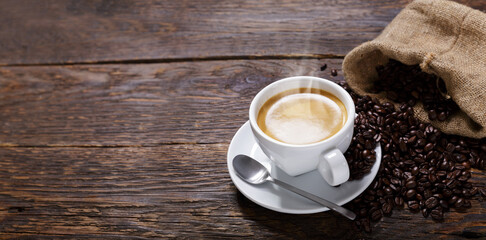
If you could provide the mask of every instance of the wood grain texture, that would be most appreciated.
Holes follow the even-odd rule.
[[[74,239],[87,238],[110,239],[137,238],[141,239],[152,238],[239,238],[320,239],[335,238],[354,239],[360,238],[373,239],[428,239],[432,238],[455,239],[470,236],[486,236],[486,203],[477,196],[472,202],[473,208],[463,212],[447,212],[445,222],[437,223],[418,214],[412,214],[406,210],[394,211],[393,215],[374,224],[373,234],[364,234],[355,230],[352,222],[336,214],[329,212],[305,215],[296,215],[277,213],[254,204],[238,192],[230,180],[226,164],[227,144],[178,144],[153,147],[94,148],[63,147],[43,148],[0,148],[0,234],[0,238],[18,237],[41,238],[70,238]],[[474,171],[472,181],[476,185],[485,187],[486,172]]]
[[[409,0],[337,1],[255,1],[139,1],[125,0],[61,1],[7,0],[0,3],[0,65],[17,65],[0,68],[0,239],[223,239],[232,238],[255,239],[447,239],[486,238],[486,199],[475,195],[471,208],[464,212],[446,212],[446,220],[440,224],[404,209],[374,224],[372,234],[357,232],[351,222],[332,212],[307,215],[282,214],[258,206],[238,192],[229,177],[226,164],[226,153],[231,137],[246,120],[250,101],[259,90],[273,81],[289,76],[308,75],[342,81],[341,58],[354,47],[377,36]],[[472,181],[475,186],[486,187],[486,172],[474,170]],[[464,4],[485,11],[486,1],[459,0]],[[332,68],[340,70],[338,77],[330,77]],[[323,63],[329,65],[326,71],[319,71]],[[66,66],[31,66],[52,64]]]
[[[0,67],[0,146],[131,146],[136,145],[151,146],[168,143],[228,143],[235,132],[248,118],[248,109],[253,96],[263,87],[276,80],[286,77],[298,75],[310,75],[324,77],[335,80],[343,79],[341,71],[336,78],[329,75],[333,68],[340,69],[341,59],[310,60],[246,60],[190,62],[158,64],[60,66],[56,67]],[[319,71],[324,63],[329,67],[324,71]]]
[[[342,56],[356,46],[377,36],[381,31],[408,1],[373,0],[317,1],[276,0],[226,1],[213,0],[207,1],[139,1],[125,0],[117,1],[101,0],[97,1],[55,0],[40,1],[32,0],[0,1],[0,47],[0,64],[36,64],[55,63],[166,59],[209,58],[213,57],[282,56],[324,54]]]
[[[342,56],[358,45],[376,37],[383,29],[410,0],[379,0],[309,1],[287,0],[283,1],[267,0],[235,1],[231,0],[189,1],[162,1],[158,0],[142,1],[125,0],[115,1],[107,0],[79,1],[47,0],[43,1],[29,0],[8,0],[0,2],[0,64],[35,64],[113,61],[134,61],[206,58],[245,58],[251,56],[273,56],[288,57],[304,55],[310,56],[321,55]],[[459,2],[480,10],[486,10],[486,3],[481,0],[459,0]]]

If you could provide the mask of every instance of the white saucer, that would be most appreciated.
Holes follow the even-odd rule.
[[[370,172],[360,180],[349,181],[338,187],[333,187],[328,184],[316,170],[295,177],[291,177],[275,166],[259,147],[255,140],[248,121],[236,132],[231,142],[228,150],[227,159],[228,169],[233,182],[240,192],[252,201],[259,205],[272,210],[285,213],[298,214],[305,214],[322,212],[330,209],[282,188],[270,182],[259,185],[252,185],[245,182],[237,176],[233,167],[232,162],[234,157],[239,154],[245,154],[257,160],[264,165],[267,169],[271,169],[271,175],[276,178],[297,187],[340,205],[347,203],[363,192],[372,182],[378,171],[381,161],[381,146],[378,144],[375,150],[377,159]]]

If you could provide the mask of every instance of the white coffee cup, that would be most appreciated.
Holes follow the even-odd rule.
[[[355,105],[349,93],[337,84],[331,81],[321,78],[306,76],[297,76],[279,80],[267,86],[258,93],[254,98],[251,103],[249,111],[249,116],[251,128],[256,140],[263,151],[278,167],[290,176],[296,176],[317,169],[328,184],[335,186],[346,182],[349,178],[350,173],[348,164],[343,154],[347,149],[351,142],[353,134],[355,115]],[[336,133],[330,137],[321,141],[314,143],[302,145],[298,145],[281,142],[270,137],[263,132],[257,123],[257,117],[260,109],[267,100],[277,94],[287,90],[298,88],[315,88],[324,90],[336,96],[345,106],[347,113],[347,119],[342,128]]]

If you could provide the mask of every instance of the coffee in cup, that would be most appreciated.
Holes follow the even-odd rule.
[[[339,131],[344,125],[347,119],[347,112],[345,107],[339,98],[324,90],[315,88],[295,88],[278,93],[266,101],[259,110],[257,121],[258,125],[262,131],[273,139],[286,143],[300,145],[314,143],[327,139]]]
[[[349,93],[337,84],[325,79],[306,76],[298,76],[279,80],[262,89],[255,97],[250,106],[249,113],[250,125],[254,136],[260,148],[278,167],[290,176],[296,176],[316,169],[330,185],[335,186],[346,182],[349,177],[349,167],[343,154],[349,146],[352,139],[355,115],[355,108],[354,103]]]

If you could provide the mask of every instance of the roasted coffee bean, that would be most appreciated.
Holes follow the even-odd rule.
[[[452,143],[448,143],[446,147],[446,151],[449,152],[453,152],[455,148],[455,147]]]
[[[413,180],[409,181],[408,181],[405,186],[406,186],[407,189],[412,189],[416,187],[417,185],[417,183]]]
[[[395,196],[394,202],[396,206],[401,207],[403,206],[404,202],[403,198],[397,196],[396,198]]]
[[[456,169],[456,171],[455,169],[452,173],[452,176],[453,178],[457,178],[462,175],[462,174],[461,170]]]
[[[482,196],[484,197],[482,198],[486,198],[486,188],[481,188],[480,187],[479,192],[481,195]]]
[[[439,121],[445,121],[447,119],[447,115],[446,112],[441,112],[437,117]]]
[[[415,197],[418,201],[422,202],[423,198],[423,196],[422,195],[417,193]]]
[[[393,169],[393,176],[398,177],[396,178],[401,178],[403,174],[402,170],[398,168],[394,168],[396,169]]]
[[[417,138],[416,136],[413,136],[409,138],[407,142],[409,145],[412,145],[416,142]]]
[[[419,170],[420,169],[416,166],[415,165],[412,169],[411,173],[413,174],[411,175],[415,175],[414,176],[418,174]]]
[[[442,200],[439,201],[440,206],[444,208],[444,209],[448,209],[449,208],[449,204],[446,202],[448,201]]]
[[[443,178],[448,174],[444,171],[439,171],[436,173],[439,178]]]
[[[323,71],[327,69],[327,64],[323,64],[325,65],[321,66],[320,70]]]
[[[461,189],[457,188],[453,188],[452,191],[453,194],[456,195],[460,195],[462,193]]]
[[[467,157],[463,154],[454,154],[454,155],[456,162],[462,163],[463,162],[467,160]]]
[[[426,140],[423,138],[421,138],[417,140],[417,145],[420,147],[424,147],[426,144]]]
[[[453,179],[449,179],[446,183],[446,186],[450,189],[454,189],[459,183],[459,182]]]
[[[428,116],[431,121],[432,119],[432,121],[437,119],[437,115],[436,111],[432,109],[433,110],[429,110],[428,112]]]
[[[373,208],[369,210],[371,211],[369,212],[372,212],[372,210],[377,209],[379,209],[380,205],[380,203],[375,201],[373,203],[372,201],[369,205]]]
[[[422,192],[424,193],[424,197],[427,199],[431,197],[432,195],[432,191],[430,189],[426,189]]]
[[[462,198],[458,198],[456,202],[454,204],[455,207],[458,208],[462,207],[464,204],[465,200]]]
[[[337,76],[338,74],[338,73],[336,69],[332,69],[331,71],[331,75],[333,76]]]
[[[367,210],[366,208],[361,208],[359,212],[358,213],[359,216],[364,217],[366,216],[368,211]]]
[[[401,183],[401,181],[397,178],[393,178],[395,177],[391,178],[391,183],[395,185],[400,185]]]
[[[443,213],[442,211],[438,209],[435,209],[430,212],[430,216],[435,220],[439,220],[437,221],[443,220]]]
[[[427,218],[429,216],[430,210],[426,208],[423,208],[421,211],[423,216],[425,217],[423,218]]]
[[[436,197],[432,197],[428,198],[425,202],[425,207],[429,209],[431,209],[437,206],[439,202]]]
[[[432,143],[427,143],[424,148],[425,153],[426,152],[430,152],[434,147],[434,144]]]
[[[457,202],[458,198],[457,196],[453,196],[449,199],[448,204],[450,205],[455,204]]]
[[[383,190],[379,189],[379,191],[378,189],[376,195],[380,197],[386,196],[385,195],[385,194]]]
[[[371,218],[373,221],[377,221],[381,219],[383,216],[383,215],[381,210],[377,209],[378,210],[374,210],[371,214]]]
[[[411,209],[413,211],[415,211],[419,209],[420,207],[419,203],[416,201],[409,201],[407,204],[410,210]]]
[[[429,182],[432,183],[436,182],[437,180],[437,178],[435,174],[429,174],[428,177]]]
[[[384,203],[382,206],[382,210],[384,215],[389,216],[391,215],[392,211],[392,205],[388,203]]]
[[[441,162],[440,167],[440,169],[445,170],[447,170],[449,168],[449,164],[447,160],[445,159]]]
[[[469,178],[469,176],[461,176],[457,179],[460,181],[464,182],[468,180]]]
[[[464,165],[460,164],[462,165],[457,164],[453,167],[457,170],[465,170],[466,169]]]
[[[475,196],[478,192],[478,188],[477,187],[473,187],[470,192],[471,194],[471,196]]]
[[[406,194],[407,199],[413,199],[416,195],[416,190],[412,189],[411,189],[407,191]]]
[[[370,222],[367,218],[365,218],[361,220],[361,226],[362,226],[364,231],[368,233],[372,232],[371,231],[371,227]]]
[[[461,164],[465,167],[465,169],[469,170],[471,167],[471,165],[469,161],[466,161]]]
[[[436,194],[431,195],[436,198],[441,199],[443,198],[443,195],[439,193],[434,193]]]
[[[443,188],[442,193],[445,198],[449,198],[452,194],[452,191],[448,189],[444,189]]]

